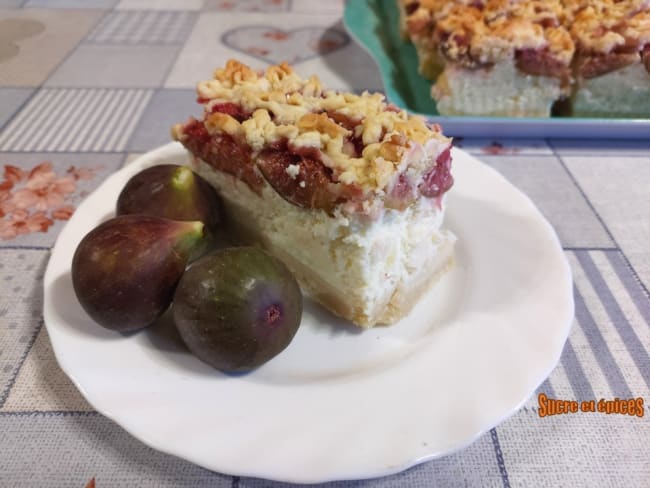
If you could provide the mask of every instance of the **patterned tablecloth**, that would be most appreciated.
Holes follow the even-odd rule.
[[[327,86],[344,89],[382,89],[379,74],[371,58],[346,35],[341,19],[343,6],[341,0],[26,0],[0,0],[0,297],[0,487],[83,487],[94,476],[98,487],[218,487],[279,486],[269,481],[214,473],[149,448],[90,407],[58,367],[42,317],[42,279],[54,239],[79,202],[103,180],[133,158],[169,140],[169,126],[197,110],[193,86],[232,56],[258,67],[289,58],[301,74],[318,73]],[[498,170],[531,197],[558,232],[575,277],[576,320],[558,366],[537,391],[553,398],[583,401],[642,398],[645,416],[581,412],[547,417],[539,416],[537,394],[516,414],[460,452],[382,479],[335,483],[330,486],[637,486],[650,486],[650,295],[650,135],[646,141],[457,139],[457,144]]]

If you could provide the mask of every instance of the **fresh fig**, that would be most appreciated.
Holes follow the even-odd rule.
[[[101,224],[88,233],[80,242],[74,254],[71,271],[74,290],[82,306],[91,318],[104,327],[119,331],[132,331],[151,325],[170,305],[177,283],[185,269],[190,255],[196,246],[200,245],[203,237],[203,224],[198,221],[177,221],[142,215],[125,215],[111,219]]]
[[[243,372],[251,370],[270,360],[286,348],[292,340],[300,324],[302,313],[302,296],[298,283],[287,267],[281,261],[255,246],[224,249],[202,257],[188,268],[178,284],[173,301],[173,315],[179,333],[191,352],[203,361],[223,372]]]
[[[174,164],[165,164],[150,167],[136,174],[130,179],[122,190],[118,198],[116,211],[117,215],[136,214],[145,214],[175,220],[202,221],[210,234],[217,232],[222,220],[222,205],[219,196],[211,185],[188,167]]]

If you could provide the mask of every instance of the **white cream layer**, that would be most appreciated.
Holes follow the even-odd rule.
[[[325,211],[300,208],[286,201],[267,184],[263,187],[261,196],[252,191],[246,184],[228,174],[215,170],[204,162],[197,161],[195,169],[215,187],[222,196],[231,225],[248,240],[257,241],[287,263],[297,276],[306,292],[335,312],[365,327],[393,321],[405,312],[401,310],[387,310],[392,299],[395,307],[400,308],[400,303],[409,301],[406,295],[413,286],[433,277],[448,263],[455,238],[452,234],[440,229],[444,214],[444,197],[441,210],[436,204],[436,199],[422,198],[403,211],[387,209],[375,220],[360,216],[328,215]]]

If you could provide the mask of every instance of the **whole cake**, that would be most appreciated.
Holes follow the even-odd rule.
[[[209,80],[197,84],[198,102],[204,105],[204,117],[173,126],[172,135],[194,155],[195,169],[216,187],[224,201],[229,225],[241,240],[257,242],[284,261],[296,275],[304,291],[333,312],[363,327],[395,322],[405,315],[432,282],[451,262],[455,237],[441,228],[447,191],[452,186],[450,141],[437,125],[430,126],[423,120],[386,103],[382,94],[354,94],[325,90],[316,76],[303,80],[285,63],[259,73],[232,59]]]
[[[562,101],[576,116],[650,116],[650,0],[398,0],[402,31],[415,45],[418,55],[420,73],[434,81],[431,92],[442,115],[475,115],[548,117],[555,102]]]

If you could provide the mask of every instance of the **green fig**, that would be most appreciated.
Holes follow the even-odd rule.
[[[286,348],[292,340],[300,324],[302,313],[302,294],[295,278],[283,263],[266,252],[254,247],[241,247],[221,250],[200,258],[189,267],[181,279],[175,293],[172,308],[176,326],[183,340],[194,355],[222,372],[242,372],[251,370],[270,360]]]
[[[116,211],[116,215],[137,214],[146,214],[174,220],[202,221],[207,231],[213,235],[217,232],[222,221],[222,205],[219,196],[211,185],[188,167],[174,164],[165,164],[150,167],[143,170],[132,177],[123,188],[118,198]]]
[[[203,223],[196,221],[177,221],[142,215],[125,215],[108,220],[90,231],[80,242],[73,257],[71,271],[74,290],[81,305],[91,318],[103,327],[119,331],[133,331],[150,325],[169,307],[177,284],[185,269],[190,255],[203,239]]]

